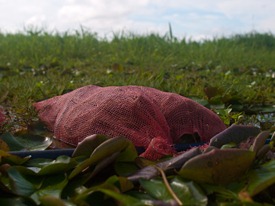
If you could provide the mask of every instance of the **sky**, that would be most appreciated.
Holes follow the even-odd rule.
[[[144,35],[152,33],[157,33],[164,36],[169,30],[169,23],[171,24],[173,35],[178,38],[185,38],[194,40],[207,39],[224,36],[246,33],[254,31],[275,33],[275,0],[169,0],[171,1],[163,0],[0,0],[0,32],[20,32],[26,29],[44,29],[50,32],[73,32],[82,28],[91,32],[97,33],[100,37],[107,37],[119,32],[139,34]]]

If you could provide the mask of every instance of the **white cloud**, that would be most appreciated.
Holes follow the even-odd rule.
[[[207,1],[203,0],[186,0],[172,1],[156,0],[152,1],[146,0],[141,0],[137,1],[131,0],[63,0],[56,1],[52,0],[0,0],[1,5],[0,10],[0,18],[6,20],[0,22],[0,30],[5,31],[16,31],[21,30],[26,26],[45,27],[48,29],[54,29],[63,31],[79,29],[81,25],[103,36],[112,32],[124,30],[139,33],[160,32],[162,35],[168,31],[168,22],[172,24],[174,34],[180,37],[184,36],[188,37],[192,36],[194,39],[244,32],[248,32],[254,29],[261,32],[271,31],[275,34],[275,24],[273,23],[275,19],[275,0],[245,0],[241,1],[237,0],[211,0]]]

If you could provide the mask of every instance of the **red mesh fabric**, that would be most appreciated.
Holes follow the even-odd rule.
[[[6,119],[4,112],[4,110],[0,105],[0,126],[3,124]]]
[[[141,156],[151,159],[157,159],[165,155],[174,154],[173,143],[178,142],[181,136],[185,134],[189,134],[198,133],[203,141],[208,141],[211,137],[225,129],[226,127],[216,114],[192,100],[173,93],[164,92],[151,88],[139,86],[118,86],[102,87],[90,85],[75,90],[69,93],[33,104],[38,112],[39,117],[47,126],[50,130],[54,132],[55,137],[65,142],[76,145],[86,137],[92,134],[103,134],[111,137],[118,136],[123,136],[129,139],[137,146],[147,148]]]

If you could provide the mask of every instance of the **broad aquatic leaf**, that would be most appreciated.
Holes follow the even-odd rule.
[[[117,158],[116,159],[114,166],[116,173],[122,176],[126,176],[130,174],[132,174],[139,169],[135,163],[134,161],[138,156],[137,151],[133,143],[131,142],[130,141],[128,145],[125,149],[119,153]]]
[[[127,178],[123,177],[119,177],[119,176],[114,175],[110,177],[105,181],[104,185],[105,184],[108,183],[106,184],[116,185],[122,193],[123,192],[124,192],[129,190],[133,188],[134,187],[132,183],[133,182],[130,182]]]
[[[109,197],[120,203],[120,205],[139,206],[146,205],[140,201],[140,200],[125,194],[121,194],[121,191],[129,189],[133,187],[133,185],[127,185],[130,184],[125,178],[121,178],[116,176],[112,176],[109,178],[104,182],[103,183],[85,190],[81,193],[76,196],[75,197],[74,202],[77,204],[83,204],[84,200],[86,204],[89,203],[92,205],[114,205],[114,202],[106,202],[108,198],[106,197]],[[104,196],[99,195],[104,193]]]
[[[127,139],[123,137],[114,137],[116,138],[111,138],[107,140],[102,143],[95,149],[91,155],[91,157],[93,157],[100,160],[115,152],[124,150],[131,142]]]
[[[135,173],[136,172],[140,169],[134,162],[116,162],[114,166],[115,171],[117,175],[124,176],[128,176]]]
[[[71,158],[67,156],[60,156],[55,160],[54,160],[48,164],[41,168],[41,170],[37,173],[40,175],[61,174],[59,173],[62,173],[63,174],[71,169],[73,169],[76,165],[77,163]]]
[[[69,177],[70,179],[74,177],[90,166],[97,163],[105,158],[109,157],[111,155],[116,152],[120,152],[126,148],[130,142],[130,141],[125,138],[121,137],[114,137],[116,138],[111,138],[105,141],[98,146],[93,152],[89,158],[78,165],[72,172]]]
[[[258,168],[250,171],[249,174],[249,183],[246,190],[252,196],[256,195],[257,194],[265,189],[270,186],[274,184],[275,184],[275,160],[272,160],[263,164]]]
[[[110,197],[111,197],[121,204],[121,205],[138,206],[147,206],[143,202],[138,199],[135,198],[124,194],[122,194],[113,190],[105,189],[97,189],[97,191],[99,191]]]
[[[65,206],[67,205],[64,201],[59,198],[53,196],[47,195],[40,197],[39,200],[42,206]]]
[[[31,159],[24,165],[26,166],[38,175],[46,175],[57,174],[62,173],[63,174],[72,169],[77,165],[77,163],[75,159],[70,157],[61,155],[54,160],[50,159],[36,158],[38,159]]]
[[[169,172],[174,170],[176,169],[180,169],[184,164],[187,161],[193,157],[197,156],[197,155],[201,154],[201,152],[199,148],[193,148],[177,156],[161,162],[157,163],[156,166],[160,168],[165,172]],[[128,179],[134,182],[136,182],[141,178],[146,179],[150,179],[159,175],[159,171],[157,170],[155,166],[149,165],[139,170],[135,173],[132,175],[128,177]]]
[[[6,151],[6,152],[10,150],[8,144],[4,141],[1,139],[0,140],[0,150],[5,151]]]
[[[199,182],[205,183],[222,184],[226,184],[236,180],[242,176],[248,170],[252,163],[255,158],[255,153],[251,151],[247,150],[237,149],[231,148],[233,149],[214,149],[206,153],[197,156],[191,159],[185,163],[178,173],[183,177],[189,179]]]
[[[228,201],[233,202],[239,201],[238,192],[244,188],[245,183],[241,181],[241,182],[230,184],[227,187],[223,185],[207,184],[200,184],[200,185],[208,196],[214,194],[217,198],[218,196],[219,201],[224,202]],[[230,187],[232,188],[229,188]]]
[[[108,139],[110,139],[107,136],[96,134],[89,136],[82,140],[77,146],[74,151],[73,155],[72,155],[73,157],[80,156],[85,156],[89,157],[96,147],[97,147],[102,143]]]
[[[139,179],[141,180],[139,181],[141,186],[146,192],[147,193],[155,199],[159,200],[168,201],[173,199],[172,195],[170,194],[163,181],[155,179],[147,180],[143,179]]]
[[[172,179],[170,183],[171,187],[177,196],[181,201],[185,205],[189,205],[206,206],[208,202],[207,196],[203,193],[202,189],[195,183],[191,181],[184,181],[179,177],[174,177],[176,178]]]
[[[7,152],[0,150],[0,159],[2,164],[4,163],[8,163],[12,165],[20,165],[28,161],[29,159],[29,157],[22,158],[15,155],[10,154]]]
[[[42,198],[42,200],[44,196],[49,196],[57,198],[60,198],[63,188],[67,185],[68,181],[68,180],[65,174],[59,173],[61,174],[55,175],[45,176],[43,179],[43,181],[39,188],[37,188],[37,190],[31,197],[35,202],[40,203],[40,199]]]
[[[269,131],[264,131],[259,134],[257,136],[254,141],[252,146],[251,149],[253,151],[257,154],[260,150],[265,144],[267,139],[269,136]]]
[[[3,206],[37,206],[37,204],[29,198],[25,197],[10,197],[12,198],[6,197],[1,197],[0,200],[0,205]]]
[[[21,196],[29,196],[33,194],[36,190],[36,189],[32,183],[30,182],[19,173],[16,169],[17,168],[11,167],[12,168],[8,169],[8,174],[11,181],[11,187],[13,190],[13,192]]]
[[[237,125],[233,124],[225,130],[219,133],[213,137],[211,138],[209,146],[213,146],[219,148],[221,148],[223,145],[231,143],[235,143],[238,144],[247,139],[250,137],[255,137],[260,133],[260,129],[256,127],[252,126],[241,125]]]
[[[17,151],[25,149],[24,145],[23,145],[19,142],[17,140],[12,134],[8,133],[4,133],[4,134],[0,136],[1,139],[9,146],[9,150],[12,151]]]
[[[14,137],[17,141],[18,142],[22,145],[23,145],[26,150],[31,150],[29,151],[36,150],[44,150],[48,148],[52,143],[52,139],[48,137],[40,136],[41,135],[24,134],[26,135],[16,136]]]
[[[105,158],[96,164],[96,165],[90,174],[87,174],[87,177],[85,182],[83,183],[86,183],[88,181],[103,170],[112,163],[113,163],[118,156],[119,154],[119,152],[115,152],[115,153]]]
[[[138,154],[136,148],[132,142],[130,141],[129,141],[125,149],[122,150],[124,151],[121,151],[117,159],[115,160],[118,162],[133,162],[138,156]]]
[[[37,135],[25,134],[26,135],[17,136],[13,136],[13,135],[9,133],[6,133],[0,136],[0,137],[8,146],[10,151],[30,150],[43,150],[47,148],[51,145],[52,141],[52,139],[50,138]]]
[[[25,166],[30,167],[36,167],[41,169],[42,168],[48,165],[53,163],[54,162],[56,161],[52,159],[40,158],[34,158],[36,159],[31,159],[25,163]]]

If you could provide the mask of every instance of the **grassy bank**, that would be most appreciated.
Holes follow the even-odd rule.
[[[90,32],[80,31],[73,34],[67,33],[52,33],[36,30],[7,34],[0,33],[0,105],[8,107],[16,114],[27,121],[35,116],[31,104],[36,101],[58,95],[87,84],[94,84],[103,86],[112,85],[144,85],[167,91],[176,92],[189,97],[195,97],[213,104],[222,104],[226,106],[234,104],[249,107],[249,105],[271,105],[275,103],[274,88],[275,56],[275,36],[268,33],[263,34],[253,33],[232,36],[227,38],[220,38],[199,42],[175,39],[171,33],[164,36],[154,34],[141,36],[129,33],[114,34],[113,39],[103,39]]]

